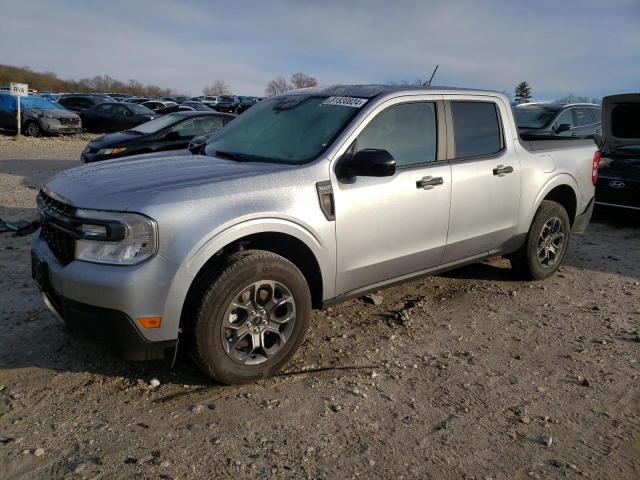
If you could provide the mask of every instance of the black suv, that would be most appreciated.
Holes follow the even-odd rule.
[[[581,138],[594,137],[600,144],[602,131],[602,118],[600,105],[585,103],[578,104],[534,103],[525,103],[514,107],[515,115],[519,134],[524,139],[575,138]]]
[[[218,102],[214,108],[220,112],[233,113],[237,113],[238,108],[240,103],[237,96],[218,96]]]
[[[57,102],[67,109],[77,113],[82,111],[87,110],[107,101],[104,97],[89,95],[64,95]]]

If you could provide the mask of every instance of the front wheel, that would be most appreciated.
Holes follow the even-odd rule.
[[[541,280],[549,277],[555,273],[564,260],[570,236],[571,224],[567,213],[562,205],[554,201],[544,200],[535,215],[528,233],[526,241],[521,250],[510,257],[513,270],[523,278],[531,280]]]
[[[295,352],[303,339],[311,317],[311,297],[305,278],[296,266],[281,256],[266,251],[250,250],[230,256],[214,276],[203,288],[204,292],[191,329],[192,355],[196,363],[205,373],[221,383],[230,384],[241,383],[273,375],[283,367]]]
[[[40,127],[38,123],[34,121],[30,121],[26,124],[25,128],[25,132],[28,136],[33,137],[37,137],[41,136],[41,131]]]

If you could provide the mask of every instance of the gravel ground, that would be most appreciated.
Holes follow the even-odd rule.
[[[639,218],[601,210],[583,237],[573,237],[566,263],[555,277],[543,282],[519,282],[512,277],[506,261],[499,259],[384,290],[380,306],[357,299],[315,314],[307,339],[282,376],[232,388],[213,384],[182,357],[172,370],[162,363],[125,363],[106,349],[67,335],[45,308],[30,278],[29,239],[0,234],[0,478],[291,478],[488,479],[553,478],[640,479],[640,223]],[[74,166],[88,138],[31,139],[18,143],[0,136],[0,219],[35,217],[34,202],[38,185],[56,171]]]

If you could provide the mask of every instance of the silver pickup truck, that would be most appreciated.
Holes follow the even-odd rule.
[[[395,283],[500,255],[507,256],[520,276],[538,281],[552,275],[563,261],[571,233],[583,232],[591,216],[599,155],[592,140],[524,142],[519,138],[508,98],[495,92],[429,87],[343,86],[295,91],[260,102],[213,136],[193,155],[138,157],[83,166],[60,173],[43,187],[37,199],[43,227],[32,248],[33,275],[49,308],[72,329],[113,344],[130,359],[151,359],[175,354],[179,338],[203,371],[220,382],[235,383],[272,375],[284,365],[299,346],[311,319],[311,311]]]

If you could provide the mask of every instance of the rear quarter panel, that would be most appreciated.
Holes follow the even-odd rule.
[[[534,216],[541,203],[554,188],[565,184],[571,187],[576,195],[577,206],[576,211],[578,215],[584,212],[595,193],[595,188],[592,182],[592,161],[597,148],[595,143],[572,146],[555,145],[553,140],[546,141],[543,148],[536,150],[527,149],[519,140],[515,140],[514,145],[521,160],[522,174],[522,206],[520,216],[520,234],[528,231]]]

